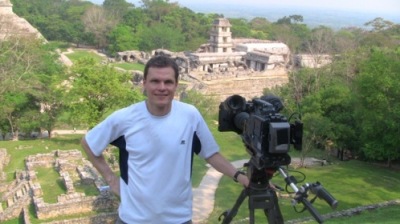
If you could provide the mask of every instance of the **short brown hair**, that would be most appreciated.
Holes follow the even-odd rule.
[[[146,80],[148,73],[149,68],[151,67],[160,68],[170,67],[174,70],[175,76],[175,81],[178,81],[179,75],[179,68],[176,62],[171,58],[167,56],[163,55],[159,55],[151,58],[146,64],[144,70],[144,79]]]

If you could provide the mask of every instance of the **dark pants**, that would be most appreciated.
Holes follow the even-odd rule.
[[[123,222],[118,216],[118,219],[115,224],[128,224],[124,222]],[[181,224],[192,224],[192,221],[190,220],[188,221]]]

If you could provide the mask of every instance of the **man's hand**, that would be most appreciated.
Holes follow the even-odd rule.
[[[112,175],[111,176],[106,179],[108,180],[106,180],[109,185],[111,190],[116,196],[120,197],[120,182],[119,177],[114,174]]]

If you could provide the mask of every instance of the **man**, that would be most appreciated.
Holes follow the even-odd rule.
[[[219,148],[201,115],[194,106],[174,100],[174,96],[178,84],[179,68],[173,60],[165,56],[156,56],[149,60],[145,67],[143,84],[147,99],[117,111],[112,114],[88,132],[82,140],[82,145],[92,163],[104,178],[113,192],[121,198],[118,223],[169,223],[174,224],[191,223],[192,213],[192,196],[191,173],[194,152],[203,158],[217,170],[241,183],[247,187],[249,183],[248,177],[239,172],[218,152]],[[120,151],[120,171],[121,177],[117,177],[105,161],[102,152],[110,144],[117,146]]]

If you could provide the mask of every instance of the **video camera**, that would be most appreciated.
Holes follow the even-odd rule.
[[[290,144],[293,144],[295,149],[302,150],[303,123],[298,118],[294,123],[289,123],[288,119],[283,115],[279,113],[283,108],[282,102],[278,97],[271,95],[258,98],[246,102],[245,98],[239,95],[232,95],[219,105],[219,124],[218,129],[220,132],[233,131],[241,136],[248,152],[252,157],[252,161],[256,167],[258,169],[288,165],[292,162],[288,153],[290,148]]]
[[[278,97],[270,95],[259,98],[255,98],[250,101],[239,95],[232,95],[219,105],[219,124],[218,129],[220,132],[233,131],[240,135],[248,153],[251,155],[250,161],[243,166],[247,168],[247,175],[250,181],[249,187],[243,189],[232,209],[224,211],[219,218],[223,224],[227,224],[231,222],[245,198],[248,197],[250,214],[249,219],[251,224],[254,224],[254,209],[263,209],[269,223],[280,224],[284,223],[283,217],[279,207],[278,200],[275,190],[271,187],[270,180],[277,170],[283,176],[287,186],[289,186],[293,189],[295,194],[292,203],[293,207],[299,203],[303,204],[304,208],[301,212],[307,209],[319,224],[323,222],[323,218],[312,205],[317,197],[324,200],[334,209],[338,206],[338,201],[318,182],[311,184],[306,183],[302,187],[298,188],[296,178],[288,175],[288,173],[280,167],[291,164],[291,158],[288,154],[291,143],[296,150],[302,150],[303,124],[299,115],[293,123],[289,122],[294,114],[287,118],[279,113],[283,108],[282,102]],[[317,196],[310,201],[307,199],[309,191]]]

